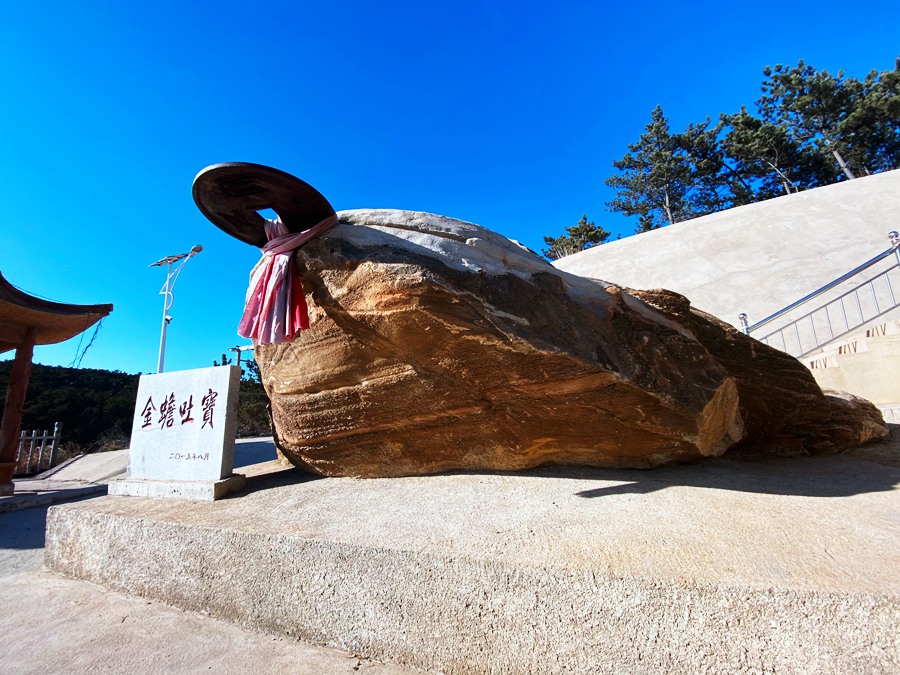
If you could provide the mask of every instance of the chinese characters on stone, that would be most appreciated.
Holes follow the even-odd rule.
[[[212,429],[213,425],[213,414],[216,398],[218,397],[218,393],[213,391],[210,387],[208,394],[204,396],[202,400],[203,412],[203,424],[201,428],[205,427],[208,424]]]
[[[180,405],[176,405],[176,397],[173,391],[160,402],[158,409],[153,400],[153,396],[149,397],[141,413],[143,420],[141,429],[152,429],[156,424],[161,429],[170,428],[174,426],[176,420],[175,416],[177,411],[180,421],[180,426],[195,422],[192,412],[194,406],[192,393]],[[214,410],[218,393],[210,388],[201,400],[201,404],[203,412],[201,428],[214,428]],[[154,412],[158,414],[154,424]]]

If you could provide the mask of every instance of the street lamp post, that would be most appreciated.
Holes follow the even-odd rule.
[[[236,364],[239,368],[241,366],[242,354],[243,351],[254,351],[255,348],[254,345],[249,345],[245,346],[237,346],[228,349],[236,353]]]
[[[164,372],[165,345],[167,333],[167,327],[172,318],[168,313],[174,302],[173,289],[179,275],[187,261],[202,250],[202,245],[196,245],[187,253],[169,256],[149,265],[156,266],[168,265],[167,279],[159,294],[164,296],[164,302],[158,359],[157,373]],[[173,264],[180,260],[184,261],[173,272]]]

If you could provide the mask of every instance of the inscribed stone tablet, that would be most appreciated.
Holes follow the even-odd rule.
[[[134,479],[215,481],[231,475],[233,467],[237,401],[241,370],[236,366],[214,367],[141,376],[139,385],[132,431],[129,461],[130,477]]]

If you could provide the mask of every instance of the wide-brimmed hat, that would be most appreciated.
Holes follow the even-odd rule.
[[[217,227],[240,240],[258,247],[264,246],[267,241],[264,225],[264,217],[258,212],[269,208],[277,213],[290,232],[299,233],[312,227],[336,212],[326,198],[310,185],[290,174],[268,166],[241,162],[212,164],[198,173],[193,182],[193,198],[201,212]]]

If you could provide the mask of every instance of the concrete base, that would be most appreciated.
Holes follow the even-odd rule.
[[[248,477],[246,491],[237,498],[185,506],[170,501],[110,496],[49,509],[45,563],[57,572],[230,621],[249,628],[347,650],[363,656],[451,673],[564,672],[644,673],[751,672],[884,673],[900,671],[897,618],[900,607],[900,546],[897,447],[886,447],[882,464],[850,456],[745,462],[721,460],[644,472],[602,469],[546,469],[514,474],[466,474],[382,480],[320,479],[271,463],[265,472]]]
[[[173,480],[169,481],[126,478],[110,481],[108,485],[110,495],[211,501],[222,499],[228,494],[242,490],[245,485],[245,476],[241,474],[234,474],[226,478],[215,481],[181,481]]]
[[[0,496],[9,496],[14,494],[15,488],[15,482],[9,482],[7,483],[0,483]]]

